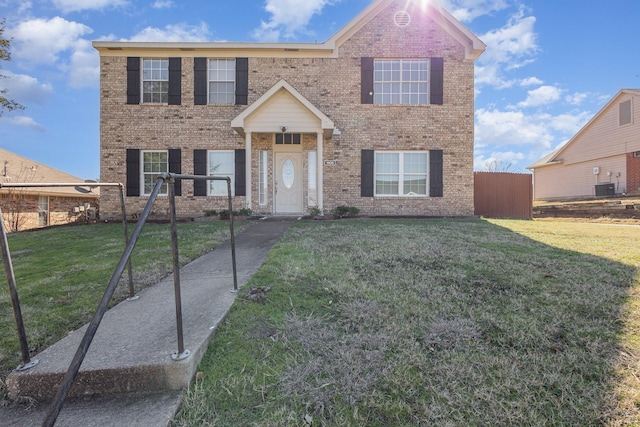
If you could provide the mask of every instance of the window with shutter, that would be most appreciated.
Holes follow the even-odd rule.
[[[440,106],[443,102],[443,81],[444,61],[440,56],[429,59],[378,59],[363,57],[361,61],[361,104],[416,105],[434,104]]]

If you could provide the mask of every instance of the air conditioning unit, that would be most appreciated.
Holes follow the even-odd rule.
[[[600,172],[600,168],[598,167],[593,167],[593,173],[594,175],[598,175]]]

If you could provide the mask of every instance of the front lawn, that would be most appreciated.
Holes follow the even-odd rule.
[[[89,225],[55,227],[39,230],[10,234],[8,239],[28,342],[31,353],[35,354],[89,321],[93,316],[125,248],[123,224],[110,223]],[[172,270],[172,259],[170,229],[170,224],[146,224],[132,255],[134,286],[136,292],[170,274]],[[180,263],[184,264],[210,251],[219,243],[229,238],[229,223],[225,221],[193,222],[178,224]],[[4,395],[2,384],[8,373],[21,363],[21,355],[5,272],[2,267],[0,293],[0,398]],[[126,269],[112,300],[112,305],[128,297],[128,277]],[[241,221],[236,223],[236,231],[244,227]],[[131,224],[128,231],[132,232],[137,224]]]
[[[640,247],[640,228],[578,223],[492,220],[347,220],[327,222],[297,222],[274,248],[262,268],[242,290],[227,319],[216,334],[173,425],[257,426],[552,425],[640,425]],[[252,287],[269,287],[262,303],[244,298]]]

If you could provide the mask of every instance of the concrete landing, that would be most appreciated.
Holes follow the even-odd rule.
[[[180,269],[184,341],[184,347],[191,352],[185,360],[175,361],[170,356],[178,351],[173,276],[169,276],[157,284],[140,292],[138,299],[121,303],[109,310],[104,317],[68,396],[79,398],[95,395],[108,395],[128,393],[131,399],[146,399],[149,393],[178,390],[188,387],[215,331],[235,300],[236,294],[231,292],[233,283],[230,242],[225,242],[213,251]],[[10,398],[29,397],[43,402],[54,397],[85,332],[86,326],[74,332],[34,357],[41,362],[33,368],[23,372],[13,371],[6,380]],[[236,251],[238,286],[244,285],[263,263],[269,251],[294,221],[290,219],[250,220],[248,227],[236,236]],[[0,408],[0,420],[10,413],[9,409]],[[61,414],[65,412],[66,402]]]

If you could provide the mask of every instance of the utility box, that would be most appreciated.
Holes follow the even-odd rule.
[[[595,185],[595,195],[599,197],[602,196],[614,196],[615,194],[615,184],[611,183],[606,183],[608,184],[599,184]]]

